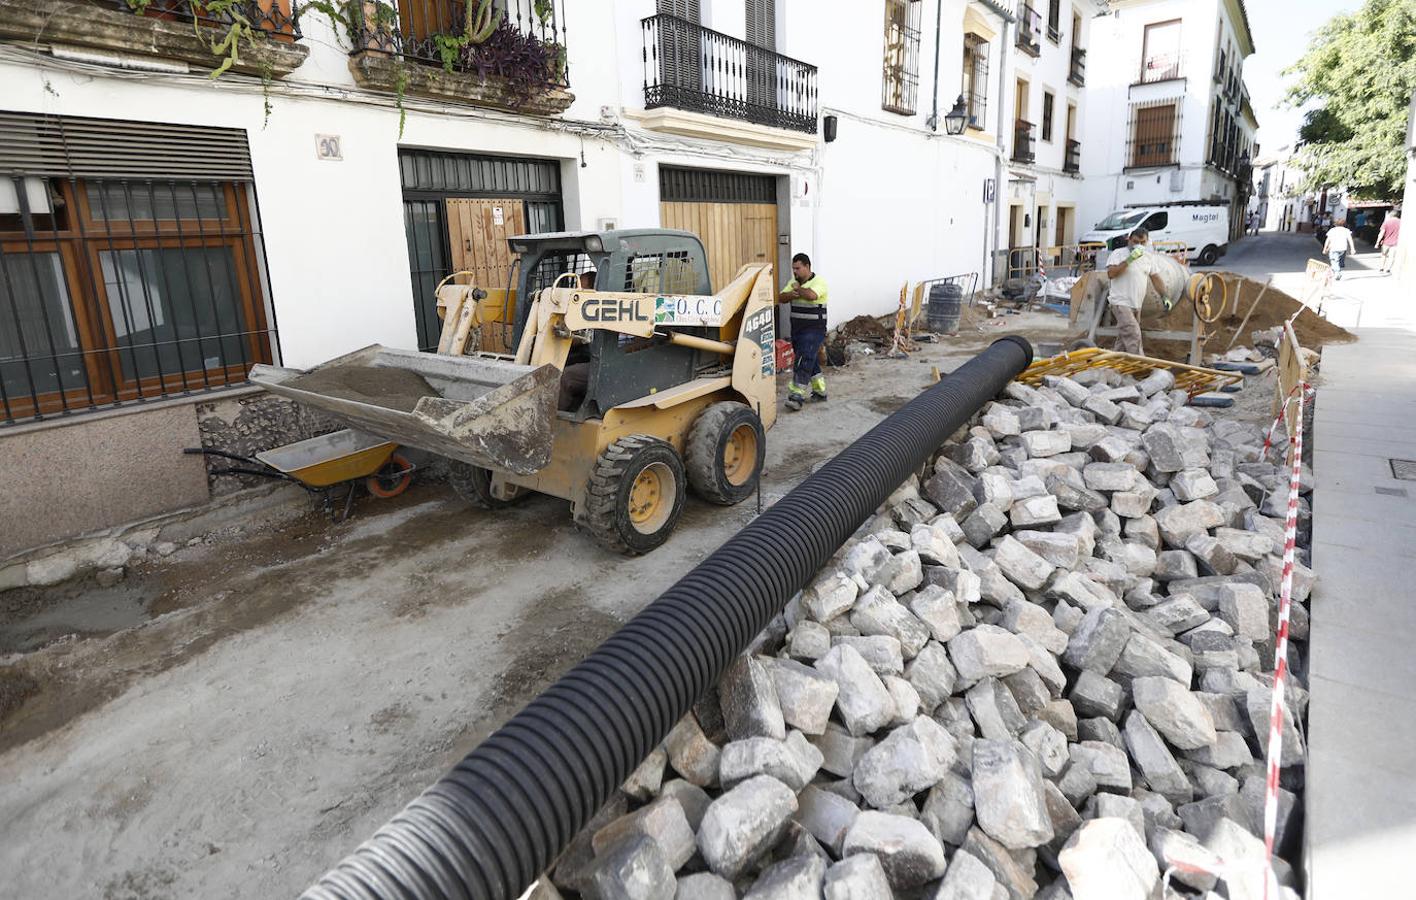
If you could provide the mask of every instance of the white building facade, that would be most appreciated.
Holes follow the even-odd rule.
[[[1082,160],[1087,189],[1082,215],[1088,228],[1111,211],[1125,207],[1184,202],[1222,203],[1231,206],[1231,238],[1240,235],[1250,187],[1250,161],[1257,149],[1253,141],[1258,127],[1243,79],[1243,61],[1255,51],[1243,0],[1112,0],[1108,14],[1093,23],[1093,41],[1109,51],[1092,59],[1088,76],[1089,112],[1084,133],[1088,152]]]
[[[1249,209],[1258,215],[1262,229],[1274,231],[1298,231],[1311,230],[1314,201],[1312,196],[1300,191],[1304,173],[1292,162],[1295,149],[1285,146],[1272,156],[1261,157],[1253,165],[1253,193],[1249,202]]]
[[[802,0],[495,0],[484,46],[458,46],[463,8],[447,0],[342,0],[336,20],[282,0],[250,0],[246,13],[259,37],[222,76],[208,77],[219,56],[195,32],[187,0],[152,0],[138,16],[126,0],[8,0],[0,14],[0,315],[0,453],[49,456],[52,468],[82,470],[83,446],[102,439],[126,465],[70,489],[103,499],[99,512],[8,534],[0,555],[57,536],[201,502],[210,488],[200,461],[186,457],[172,470],[136,461],[203,442],[291,439],[287,418],[255,430],[236,424],[253,409],[244,375],[256,361],[305,367],[373,343],[430,349],[438,338],[433,285],[460,269],[493,288],[507,284],[512,263],[505,238],[523,232],[678,226],[701,235],[717,288],[744,262],[772,262],[783,275],[793,252],[807,252],[831,286],[831,323],[892,310],[904,282],[977,272],[986,284],[998,249],[1070,240],[1077,228],[1083,96],[1072,66],[1097,10],[1089,1],[1025,4],[987,0],[874,0],[854,10]],[[45,501],[18,469],[5,493],[18,507]],[[1019,121],[1033,123],[1031,159],[1015,147]],[[955,110],[966,119],[957,136],[946,125]],[[151,435],[171,436],[159,451]]]

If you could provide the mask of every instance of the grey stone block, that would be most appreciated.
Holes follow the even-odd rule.
[[[1119,684],[1092,670],[1081,670],[1069,695],[1069,699],[1073,707],[1079,715],[1084,717],[1101,716],[1115,721],[1119,719],[1123,698],[1123,690]]]
[[[949,530],[943,527],[929,524],[916,524],[910,532],[911,544],[922,564],[957,567],[961,564],[958,552]]]
[[[673,870],[665,860],[659,844],[644,835],[632,835],[608,850],[605,854],[596,858],[584,886],[584,895],[591,900],[666,900],[674,895],[677,886]]]
[[[847,857],[860,853],[870,853],[878,858],[892,887],[897,890],[914,887],[944,875],[946,864],[943,846],[918,819],[866,810],[859,815],[844,839],[843,852]]]
[[[1032,719],[1018,736],[1021,743],[1031,751],[1037,760],[1043,777],[1053,779],[1059,777],[1066,768],[1070,760],[1066,735],[1047,722],[1039,719]]]
[[[665,738],[664,745],[669,765],[688,782],[702,788],[717,783],[720,749],[707,738],[700,727],[694,715],[690,713],[681,719]]]
[[[1215,538],[1207,534],[1193,534],[1186,542],[1185,548],[1195,556],[1200,571],[1205,574],[1230,575],[1239,570],[1240,561]]]
[[[1136,707],[1156,729],[1175,747],[1188,750],[1213,746],[1218,739],[1214,725],[1207,708],[1185,685],[1165,677],[1142,677],[1133,679],[1131,687],[1133,701]]]
[[[770,776],[759,775],[732,788],[710,804],[697,835],[698,848],[705,862],[712,871],[733,881],[746,871],[751,864],[767,853],[786,827],[797,807],[796,795],[788,786]]]
[[[808,737],[808,741],[822,753],[823,757],[821,767],[826,771],[841,777],[850,777],[859,758],[876,742],[871,737],[852,735],[841,726],[833,722],[828,724],[823,734]]]
[[[1263,642],[1273,637],[1269,622],[1269,601],[1263,591],[1251,584],[1237,583],[1223,586],[1220,592],[1218,611],[1221,618],[1233,629],[1236,636],[1258,642]]]
[[[1211,498],[1220,492],[1208,470],[1193,468],[1174,473],[1168,485],[1179,501],[1186,502]]]
[[[792,660],[779,660],[771,661],[770,670],[785,723],[808,734],[821,734],[824,730],[840,689],[834,680],[815,669]]]
[[[1160,872],[1155,860],[1141,838],[1124,818],[1100,818],[1084,822],[1073,835],[1059,855],[1059,864],[1066,878],[1074,900],[1150,900],[1160,880]]]
[[[866,635],[853,634],[833,637],[833,646],[849,646],[860,654],[874,672],[880,675],[898,675],[902,673],[904,664],[902,650],[899,640],[889,635]],[[820,669],[820,659],[815,666]]]
[[[976,508],[977,503],[973,495],[975,477],[964,468],[955,464],[944,466],[936,463],[936,472],[925,484],[924,493],[927,498],[943,511],[954,516],[956,520],[965,517]]]
[[[848,857],[834,864],[827,870],[823,884],[823,900],[872,900],[891,897],[890,885],[878,858],[872,854],[864,853]]]
[[[970,830],[961,850],[984,864],[994,876],[997,883],[994,890],[994,898],[1005,897],[1009,900],[1026,900],[1036,895],[1038,887],[1035,877],[1034,854],[1030,851],[1011,851],[985,833],[977,825]]]
[[[805,786],[816,773],[824,759],[824,755],[798,732],[794,732],[796,741],[756,737],[730,742],[723,748],[720,761],[719,776],[724,787],[729,788],[759,775],[769,775],[796,791]]]
[[[940,841],[956,847],[963,843],[969,829],[975,821],[973,793],[970,780],[952,769],[944,775],[929,791],[919,818]]]
[[[683,779],[673,779],[664,783],[660,792],[660,798],[677,800],[690,827],[695,833],[701,824],[702,817],[711,801],[711,799],[705,790]]]
[[[797,795],[798,809],[793,818],[836,857],[840,856],[845,835],[861,811],[856,804],[837,794],[813,785],[808,785]]]
[[[822,895],[823,880],[827,867],[827,862],[818,856],[794,856],[766,868],[744,895],[744,900],[819,900]]]
[[[948,641],[960,632],[962,628],[958,602],[951,592],[934,584],[928,584],[904,600],[911,613],[928,629],[929,637],[940,642]]]
[[[728,735],[733,740],[756,736],[785,739],[786,729],[772,679],[763,662],[755,657],[743,656],[733,662],[724,673],[718,684],[720,700]]]
[[[1226,515],[1219,506],[1207,500],[1198,500],[1163,508],[1154,514],[1163,542],[1170,547],[1183,550],[1191,537],[1224,524]]]
[[[1173,881],[1202,892],[1213,891],[1218,879],[1214,873],[1224,864],[1214,853],[1206,849],[1198,839],[1182,831],[1162,828],[1152,832],[1148,844],[1161,870],[1174,867],[1171,877]]]
[[[1124,751],[1108,743],[1091,741],[1084,741],[1070,746],[1071,762],[1069,766],[1084,766],[1095,781],[1098,789],[1128,794],[1132,788],[1131,770],[1128,757]]]
[[[1010,691],[996,678],[988,677],[981,680],[966,692],[965,701],[981,735],[986,738],[1004,740],[1013,738],[1026,725],[1026,720]]]
[[[1181,804],[1190,802],[1193,798],[1193,787],[1184,770],[1159,735],[1142,714],[1134,710],[1126,717],[1124,737],[1131,759],[1144,777],[1151,790],[1163,796],[1172,803]]]
[[[974,742],[971,779],[975,794],[975,813],[980,827],[991,837],[1006,847],[1017,849],[1039,846],[1052,840],[1054,834],[1043,791],[1041,771],[1036,757],[1023,744],[1010,740],[981,739]]]
[[[597,857],[606,854],[619,843],[632,836],[642,835],[656,842],[671,872],[676,871],[688,862],[695,852],[695,834],[679,801],[673,798],[661,798],[655,802],[606,824],[595,833],[592,839],[592,847]]]
[[[965,537],[969,544],[976,548],[986,547],[990,540],[1006,527],[1009,521],[1007,514],[994,503],[985,503],[973,510],[963,521],[961,527]]]
[[[1078,719],[1078,741],[1095,741],[1109,744],[1121,750],[1125,750],[1125,744],[1120,731],[1114,722],[1102,716]]]
[[[1034,669],[1029,667],[1003,678],[1002,682],[1016,702],[1018,708],[1025,717],[1032,715],[1051,701],[1051,690]]]
[[[963,684],[970,685],[985,677],[1001,677],[1017,671],[1028,665],[1030,657],[1028,650],[1018,637],[1000,627],[989,625],[979,625],[974,628],[963,632],[952,639],[947,644],[949,655]]]
[[[921,558],[918,552],[909,549],[895,554],[878,568],[872,577],[867,577],[870,584],[886,587],[894,596],[899,596],[915,589],[923,582],[923,572]],[[907,535],[905,539],[907,547],[910,539]]]
[[[904,659],[912,658],[929,639],[929,629],[908,608],[898,601],[892,591],[877,585],[858,599],[850,615],[850,622],[865,636],[885,635],[898,640]]]
[[[1194,671],[1190,662],[1143,634],[1134,631],[1112,671],[1113,674],[1132,677],[1163,676],[1187,686],[1191,683]]]
[[[1197,563],[1193,555],[1186,550],[1176,549],[1160,551],[1157,556],[1157,564],[1152,576],[1158,581],[1169,582],[1185,579],[1192,579],[1198,577]]]
[[[667,763],[667,753],[661,748],[654,748],[631,774],[621,786],[622,791],[636,800],[646,801],[656,796],[662,783],[664,771]]]
[[[736,900],[736,892],[729,881],[711,872],[700,872],[678,878],[676,892],[673,896],[673,900]]]
[[[1119,658],[1130,635],[1130,626],[1125,618],[1118,610],[1111,608],[1093,608],[1085,616],[1071,636],[1067,648],[1062,657],[1064,662],[1076,669],[1096,672],[1103,675],[1111,670]]]
[[[875,731],[890,721],[894,711],[893,700],[878,676],[855,649],[847,645],[837,645],[816,663],[816,668],[835,681],[839,689],[836,705],[848,730],[855,736]]]
[[[919,716],[912,722],[894,729],[889,735],[864,754],[857,764],[852,780],[857,789],[868,804],[877,809],[891,807],[934,785],[942,778],[954,761],[957,752],[954,739],[943,727],[927,716]]]
[[[1043,496],[1015,500],[1008,512],[1010,522],[1014,528],[1026,528],[1052,524],[1060,520],[1061,516],[1056,497],[1049,493]]]

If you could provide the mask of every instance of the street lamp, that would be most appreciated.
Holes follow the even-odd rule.
[[[952,109],[944,116],[946,131],[949,135],[956,136],[963,133],[967,117],[967,111],[964,99],[961,94]]]

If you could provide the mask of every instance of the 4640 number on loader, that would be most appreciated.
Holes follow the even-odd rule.
[[[713,294],[702,244],[692,233],[656,229],[518,236],[508,241],[518,261],[516,290],[496,290],[446,283],[437,289],[443,330],[437,355],[370,346],[306,371],[258,365],[250,380],[301,403],[320,408],[371,434],[449,457],[451,484],[468,502],[490,509],[507,505],[533,491],[567,499],[576,524],[609,549],[638,554],[664,543],[681,514],[686,488],[713,504],[733,505],[754,493],[763,466],[766,430],[775,422],[775,288],[770,265],[747,265]],[[514,356],[467,351],[485,326],[509,327]]]

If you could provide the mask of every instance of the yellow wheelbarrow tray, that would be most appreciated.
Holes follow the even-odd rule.
[[[321,498],[325,509],[336,522],[347,518],[358,483],[362,479],[368,492],[380,498],[396,496],[405,490],[417,468],[399,454],[400,444],[354,429],[343,429],[245,456],[209,448],[186,448],[183,453],[217,457],[242,464],[210,471],[211,475],[249,475],[290,481]],[[349,485],[344,497],[342,513],[337,512],[333,490],[341,485]]]

